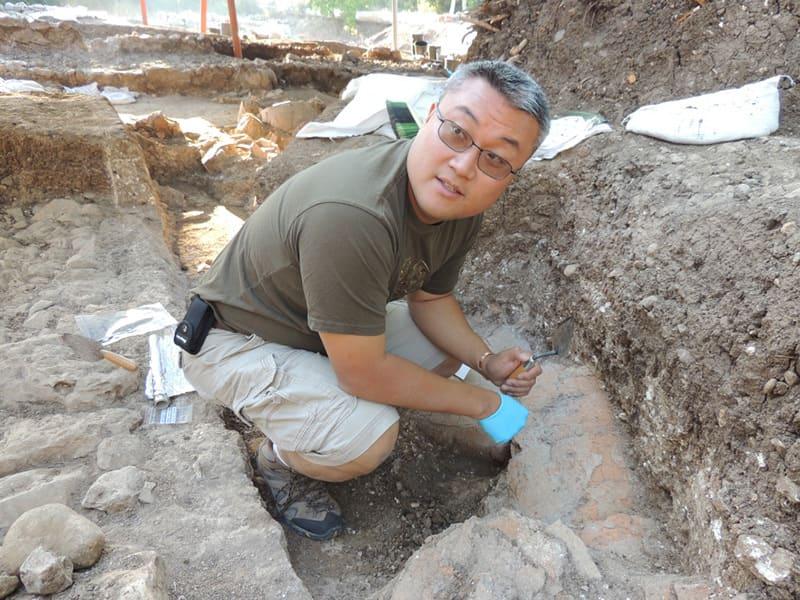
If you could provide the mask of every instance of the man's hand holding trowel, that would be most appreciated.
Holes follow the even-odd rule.
[[[573,320],[567,319],[557,327],[552,336],[553,350],[538,354],[528,354],[517,348],[511,348],[495,354],[490,352],[485,353],[478,362],[479,371],[501,390],[500,403],[496,413],[478,422],[496,443],[508,442],[524,425],[529,411],[513,397],[523,397],[529,393],[537,378],[543,371],[537,361],[542,358],[555,355],[566,356],[569,351],[573,329]]]

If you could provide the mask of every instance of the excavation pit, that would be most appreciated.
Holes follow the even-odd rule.
[[[429,537],[482,512],[482,504],[505,467],[505,463],[438,443],[420,430],[415,420],[406,413],[401,416],[400,433],[396,447],[387,460],[373,473],[348,482],[327,485],[329,491],[341,506],[346,529],[332,541],[318,542],[300,536],[284,525],[290,559],[295,570],[316,600],[365,597],[379,590],[400,571],[407,560]],[[226,425],[242,433],[253,466],[255,453],[264,438],[259,432],[248,429],[230,411],[224,410],[223,417]],[[255,473],[254,482],[269,513],[279,521],[271,494],[262,479]]]

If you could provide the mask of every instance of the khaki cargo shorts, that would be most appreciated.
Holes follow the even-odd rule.
[[[373,443],[400,418],[395,407],[372,402],[348,394],[338,387],[337,379],[328,358],[320,354],[265,341],[254,335],[247,336],[219,329],[211,329],[200,353],[194,356],[182,351],[182,363],[185,376],[202,397],[211,399],[231,409],[243,420],[256,426],[282,450],[301,453],[308,461],[327,466],[339,466],[355,459],[368,450]],[[393,302],[386,306],[386,350],[431,371],[448,357],[422,334],[412,320],[406,302]]]

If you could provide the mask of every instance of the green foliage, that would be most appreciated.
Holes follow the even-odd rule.
[[[344,21],[346,27],[354,29],[356,12],[360,10],[385,9],[391,9],[391,0],[310,0],[309,4],[312,9],[317,10],[323,15],[332,16],[338,13]],[[398,10],[405,11],[414,11],[419,9],[424,5],[432,4],[437,7],[442,4],[446,4],[445,12],[449,7],[449,0],[398,0]]]

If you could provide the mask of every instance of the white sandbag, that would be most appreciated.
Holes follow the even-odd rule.
[[[32,80],[28,80],[10,79],[6,80],[0,79],[0,93],[14,93],[37,92],[43,92],[47,90],[44,87],[38,83]]]
[[[789,76],[779,75],[768,79],[740,87],[694,97],[641,107],[623,120],[626,131],[642,134],[672,142],[688,144],[710,144],[767,135],[779,129],[780,87],[793,87],[794,82]]]

